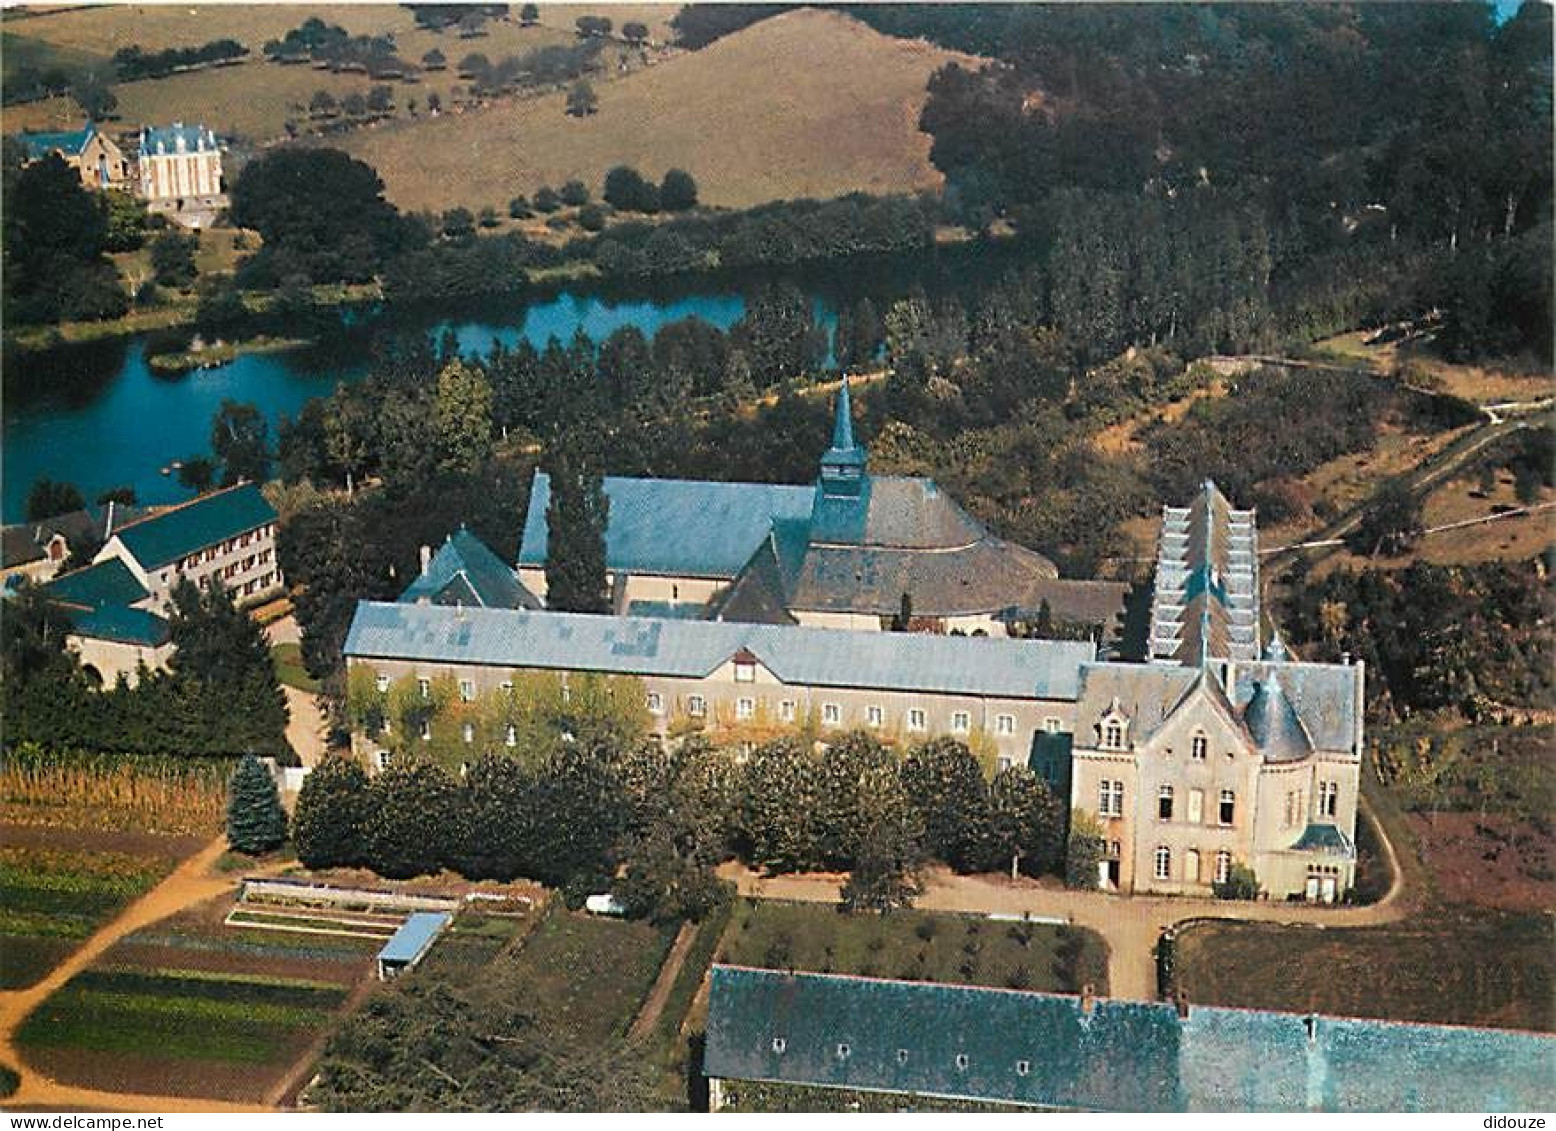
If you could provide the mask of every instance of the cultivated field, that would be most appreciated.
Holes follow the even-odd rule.
[[[198,850],[218,828],[225,799],[226,764],[151,758],[61,757],[24,746],[8,754],[0,779],[0,956],[0,989],[19,989],[36,983],[125,906],[155,885],[183,859]]]
[[[514,971],[519,980],[531,989],[538,1019],[596,1045],[624,1036],[656,977],[674,934],[640,922],[628,922],[569,911],[557,902],[537,926],[514,961]]]
[[[598,191],[607,169],[624,162],[657,179],[670,167],[686,168],[697,180],[704,203],[741,207],[777,198],[830,197],[853,191],[884,193],[937,187],[941,179],[928,161],[930,139],[916,127],[929,75],[956,56],[927,45],[890,39],[836,13],[800,9],[759,23],[700,51],[675,56],[598,88],[599,113],[583,120],[565,116],[562,93],[521,101],[507,101],[435,120],[393,124],[344,137],[342,145],[380,170],[392,200],[403,209],[502,206],[513,196],[578,178]]]
[[[1269,924],[1202,924],[1183,931],[1178,938],[1178,979],[1192,1002],[1303,1012],[1313,1010],[1333,1015],[1544,1030],[1556,1029],[1556,983],[1552,980],[1550,917],[1437,910],[1415,922],[1379,927],[1327,931],[1319,927]]]
[[[1042,991],[1075,992],[1089,982],[1101,994],[1107,993],[1106,952],[1102,941],[1088,930],[1053,925],[996,921],[976,917],[903,910],[886,917],[841,915],[831,906],[744,900],[737,908],[718,959],[729,964]]]
[[[294,1067],[346,1005],[354,987],[365,985],[382,939],[266,930],[223,925],[232,900],[222,897],[126,937],[47,1000],[22,1026],[15,1039],[30,1064],[62,1082],[106,1090],[217,1098],[253,1102],[277,1103]]]

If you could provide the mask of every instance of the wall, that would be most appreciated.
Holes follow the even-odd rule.
[[[153,647],[124,643],[74,635],[67,635],[66,646],[78,655],[83,666],[92,666],[101,675],[103,687],[111,687],[122,674],[133,688],[138,682],[138,667],[143,662],[152,672],[165,669],[173,652],[171,643]]]

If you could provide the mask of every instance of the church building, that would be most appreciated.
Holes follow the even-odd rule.
[[[854,439],[847,379],[839,391],[831,447],[821,456],[818,478],[809,486],[606,477],[604,487],[609,503],[606,550],[615,613],[877,631],[891,627],[906,609],[913,630],[1005,636],[1016,621],[1035,619],[1045,603],[1053,621],[1088,627],[1106,647],[1121,629],[1127,586],[1119,583],[1061,579],[1053,563],[1034,551],[996,537],[928,478],[871,475],[865,448]],[[536,473],[518,563],[521,580],[530,591],[544,598],[549,477]]]

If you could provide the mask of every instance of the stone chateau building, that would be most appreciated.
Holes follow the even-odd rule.
[[[1235,510],[1209,481],[1186,507],[1165,507],[1149,632],[1137,661],[1126,660],[1115,627],[1123,586],[1062,580],[1045,558],[995,538],[927,480],[871,476],[850,428],[845,384],[832,443],[813,488],[622,479],[606,480],[611,503],[607,548],[617,614],[570,614],[543,609],[547,482],[537,474],[519,561],[511,568],[462,528],[433,556],[397,603],[360,602],[344,648],[349,669],[368,671],[380,690],[413,678],[425,697],[439,680],[467,701],[514,686],[519,673],[550,672],[562,681],[581,673],[639,679],[652,732],[668,740],[697,729],[736,744],[791,728],[827,736],[861,728],[901,747],[938,736],[956,737],[989,754],[989,767],[1028,764],[1099,825],[1105,846],[1098,884],[1112,890],[1205,895],[1238,864],[1252,867],[1270,898],[1338,899],[1353,884],[1364,683],[1363,666],[1307,663],[1290,657],[1278,639],[1262,642],[1254,513]],[[1029,614],[1035,600],[1048,603],[1054,617],[1098,625],[1097,640],[1003,639],[1007,623]],[[915,632],[883,632],[905,591],[913,598]],[[384,735],[357,733],[354,748],[380,765],[387,752]],[[476,726],[462,723],[472,758],[478,753]]]

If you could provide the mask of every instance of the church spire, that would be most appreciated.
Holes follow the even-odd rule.
[[[866,452],[856,443],[853,433],[851,417],[851,402],[848,379],[845,374],[837,399],[833,435],[831,446],[821,459],[821,484],[824,495],[832,496],[857,497],[862,494],[865,480]]]

